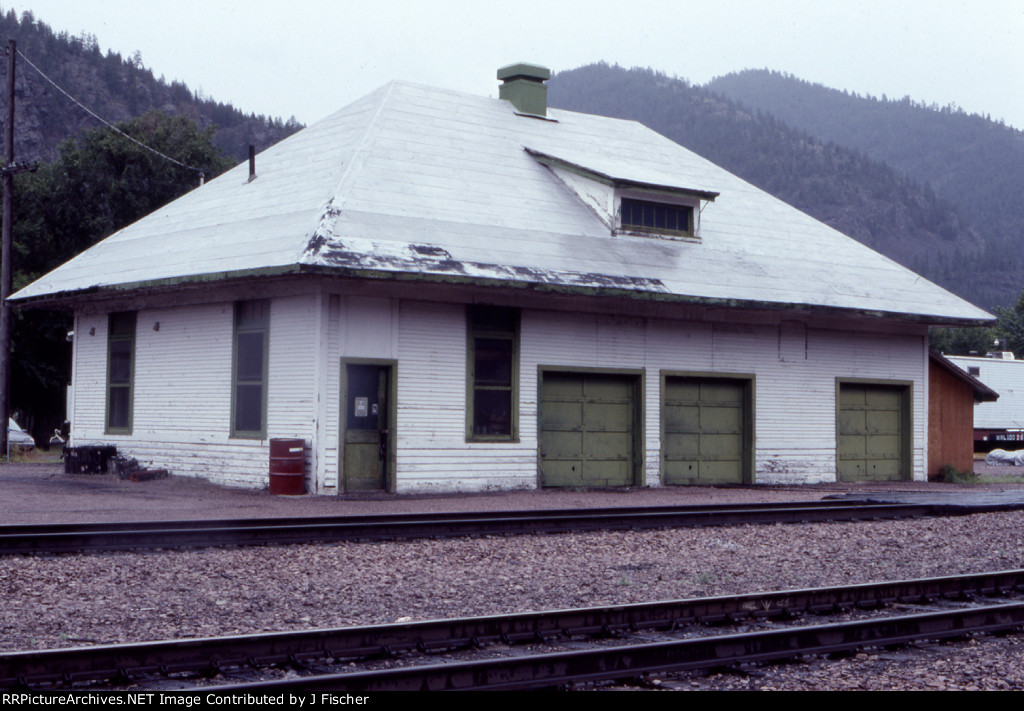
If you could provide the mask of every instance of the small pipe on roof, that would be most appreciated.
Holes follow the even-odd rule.
[[[247,182],[252,182],[256,178],[255,163],[255,146],[251,143],[248,148],[249,154],[249,177]]]

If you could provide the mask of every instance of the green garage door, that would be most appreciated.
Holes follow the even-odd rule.
[[[665,377],[663,398],[662,475],[664,484],[717,484],[750,482],[750,382],[744,379],[722,378]]]
[[[907,469],[907,388],[902,386],[841,383],[839,390],[838,435],[837,457],[838,479],[842,481],[902,480],[910,477]]]
[[[631,486],[637,483],[636,445],[635,439],[638,428],[636,424],[636,376],[611,375],[587,373],[562,373],[544,372],[542,376],[540,426],[540,466],[542,486],[557,487],[584,486]]]

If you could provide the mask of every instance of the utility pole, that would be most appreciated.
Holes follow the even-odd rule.
[[[2,183],[2,229],[0,253],[0,424],[0,452],[8,453],[8,425],[10,414],[11,329],[10,308],[7,300],[12,288],[13,194],[14,137],[14,94],[16,44],[15,40],[9,40],[7,51],[7,95],[4,143],[4,164],[0,176]]]
[[[2,232],[0,236],[0,302],[0,424],[0,452],[8,453],[8,423],[10,414],[11,334],[10,308],[7,300],[11,293],[13,277],[12,264],[14,173],[36,170],[34,165],[16,164],[14,160],[14,113],[16,42],[9,39],[7,51],[7,84],[6,119],[4,135],[4,163],[0,171],[0,184],[2,188]]]

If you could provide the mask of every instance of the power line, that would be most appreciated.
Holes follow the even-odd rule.
[[[203,176],[204,172],[200,169],[166,155],[134,138],[100,116],[84,105],[59,85],[34,64],[21,50],[16,50],[18,55],[44,79],[71,101],[94,118],[115,132],[142,148],[154,154],[179,166]]]

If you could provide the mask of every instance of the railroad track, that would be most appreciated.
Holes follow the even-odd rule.
[[[1020,630],[1024,623],[1024,569],[972,575],[615,606],[346,628],[0,654],[0,687],[14,689],[53,687],[159,689],[203,687],[204,691],[274,693],[284,689],[358,692],[388,690],[458,689],[498,690],[548,687],[577,682],[634,678],[645,674],[715,667],[743,662],[761,662],[906,643],[911,640],[958,638],[973,634]],[[276,665],[284,665],[301,675],[278,680],[255,681]],[[239,683],[210,686],[207,677],[216,674]],[[814,625],[813,615],[843,616],[841,621],[821,619]],[[897,614],[909,606],[919,606],[915,614]]]
[[[933,504],[886,504],[840,501],[820,501],[678,507],[638,507],[556,510],[401,514],[366,516],[274,518],[231,520],[203,520],[40,525],[32,524],[0,526],[0,555],[73,553],[141,549],[286,544],[358,540],[390,540],[429,537],[450,537],[724,525],[908,518],[935,515],[963,515],[977,510]]]

